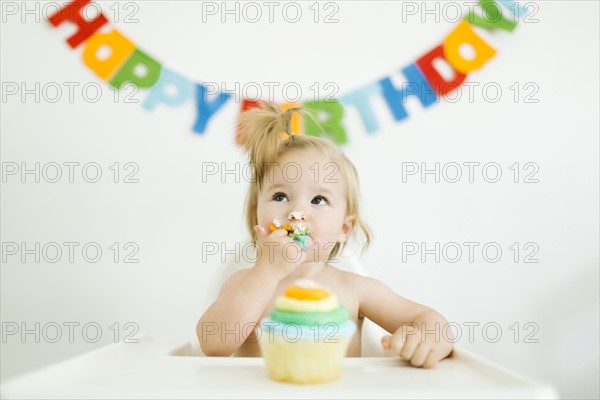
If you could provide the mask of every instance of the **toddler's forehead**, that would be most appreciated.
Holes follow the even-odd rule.
[[[295,157],[281,157],[266,170],[262,182],[262,189],[277,186],[284,187],[294,185],[300,186],[307,190],[316,190],[325,189],[336,193],[336,197],[345,197],[346,191],[345,178],[339,164],[330,157],[326,155],[321,156]]]
[[[277,158],[277,163],[282,164],[288,162],[307,163],[311,164],[315,162],[319,162],[324,163],[333,161],[331,155],[324,150],[318,149],[298,149],[285,152]]]

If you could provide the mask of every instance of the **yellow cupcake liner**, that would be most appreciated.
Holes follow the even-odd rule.
[[[261,335],[259,342],[262,355],[265,359],[269,378],[278,381],[302,384],[314,384],[330,382],[338,379],[341,373],[342,361],[346,354],[352,336],[336,336],[334,341],[322,341],[315,343],[314,339],[304,338],[294,342],[286,340],[280,334],[270,338],[266,335]]]

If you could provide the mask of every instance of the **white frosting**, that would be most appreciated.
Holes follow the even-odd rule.
[[[334,294],[330,294],[329,296],[319,300],[302,300],[280,296],[275,303],[275,308],[282,310],[296,312],[327,312],[335,310],[340,306],[336,296]]]
[[[311,288],[318,288],[322,287],[318,283],[311,279],[301,278],[303,279],[298,279],[294,281],[294,285],[304,288],[308,289]]]
[[[304,220],[305,218],[305,216],[303,212],[295,211],[293,211],[289,214],[288,219],[291,220]]]
[[[304,231],[305,231],[306,227],[302,222],[292,222],[291,225],[292,228],[295,233],[300,233]]]

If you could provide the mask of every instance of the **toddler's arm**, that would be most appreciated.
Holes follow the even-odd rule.
[[[258,244],[260,248],[258,252],[261,256],[253,268],[236,272],[225,282],[216,301],[210,306],[197,323],[196,331],[203,353],[209,356],[230,356],[243,344],[254,329],[264,311],[268,306],[280,281],[292,272],[307,256],[303,253],[301,258],[290,263],[290,257],[283,257],[282,250],[286,244],[293,243],[292,239],[287,236],[287,230],[278,229],[268,235],[263,227],[256,226],[256,231],[259,237]],[[264,250],[266,243],[276,250],[272,252]]]
[[[254,326],[250,328],[247,324],[256,324],[264,310],[268,305],[280,279],[266,268],[255,267],[234,273],[224,284],[217,299],[207,310],[199,320],[196,329],[202,350],[207,356],[230,356],[242,345],[253,330]],[[226,335],[225,332],[231,332]]]
[[[382,337],[382,348],[387,349],[392,349],[394,353],[410,363],[414,366],[430,368],[435,366],[437,362],[451,354],[454,340],[450,329],[446,329],[448,322],[441,314],[429,307],[413,302],[398,295],[383,283],[374,279],[361,277],[358,288],[361,313],[393,335]]]

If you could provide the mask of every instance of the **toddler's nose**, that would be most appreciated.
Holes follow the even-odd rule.
[[[306,219],[305,215],[303,212],[299,211],[293,211],[289,213],[288,220],[293,221],[302,221]]]

